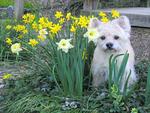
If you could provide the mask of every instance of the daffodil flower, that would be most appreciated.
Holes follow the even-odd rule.
[[[39,35],[47,35],[49,33],[45,30],[47,29],[42,29],[39,31]]]
[[[100,11],[99,14],[100,17],[106,17],[107,16],[105,12]]]
[[[70,31],[72,32],[76,32],[76,30],[75,26],[72,25]]]
[[[113,9],[112,9],[111,13],[113,18],[117,18],[120,17],[120,14],[117,10]]]
[[[46,35],[38,35],[37,38],[41,41],[45,41],[46,39]]]
[[[34,39],[30,39],[28,43],[30,45],[33,47],[37,45],[38,43],[38,41]]]
[[[105,23],[109,22],[109,19],[106,17],[102,17],[101,20],[101,22]]]
[[[12,41],[11,38],[6,38],[6,42],[8,45],[12,45]]]
[[[2,78],[4,79],[8,79],[12,77],[12,74],[11,74],[5,73],[7,74],[4,74]]]
[[[11,48],[12,53],[16,53],[18,55],[21,50],[22,52],[21,44],[20,43],[16,43],[12,45]]]
[[[53,24],[53,27],[51,27],[50,32],[54,34],[56,34],[61,30],[62,26],[58,24]]]
[[[84,37],[88,37],[88,42],[94,41],[92,42],[96,43],[99,36],[99,34],[97,30],[98,29],[93,29],[95,28],[91,29],[86,29],[88,30],[84,35]]]
[[[28,23],[32,23],[34,21],[35,17],[36,16],[29,13],[28,13],[24,15],[23,15],[22,19],[23,17],[23,22],[27,24]]]
[[[68,50],[74,47],[70,42],[71,42],[71,39],[61,39],[59,43],[55,43],[59,46],[57,48],[59,51],[60,49],[66,53],[68,53]]]
[[[63,15],[61,11],[56,11],[55,15],[56,19],[58,19],[62,17],[63,17]]]
[[[66,17],[67,21],[69,21],[71,17],[71,13],[67,13]]]

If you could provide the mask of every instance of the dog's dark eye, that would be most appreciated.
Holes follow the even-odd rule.
[[[119,39],[119,36],[115,35],[114,38],[114,39],[118,40],[116,39]]]
[[[101,40],[105,40],[106,37],[105,36],[101,36],[100,38]]]

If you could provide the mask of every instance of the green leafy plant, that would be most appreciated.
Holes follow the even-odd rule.
[[[150,105],[150,68],[148,69],[147,80],[146,90],[145,97],[145,105]]]
[[[125,72],[125,69],[128,61],[129,55],[128,53],[124,53],[126,54],[122,54],[115,56],[112,55],[110,58],[109,63],[109,82],[108,82],[110,93],[111,91],[112,84],[113,86],[114,84],[116,88],[117,87],[119,89],[120,89],[122,78]],[[131,70],[129,74],[128,72],[128,76],[124,86],[123,92],[120,92],[120,90],[118,90],[118,93],[122,94],[124,97],[128,95],[128,90],[127,92],[128,88],[127,85],[129,77],[130,77],[131,72]],[[123,57],[122,61],[119,67],[118,68],[117,62],[117,58],[119,57]]]
[[[77,38],[79,39],[73,41],[77,44],[75,44],[75,48],[72,50],[71,50],[69,54],[66,54],[62,52],[57,51],[55,57],[57,58],[54,58],[54,62],[57,62],[57,66],[56,64],[55,67],[58,78],[61,82],[62,86],[62,90],[63,90],[65,95],[78,96],[82,96],[83,88],[83,84],[84,68],[85,62],[83,58],[82,59],[83,50],[87,48],[86,39],[80,38],[81,39]],[[55,77],[56,78],[57,78],[55,74],[53,73]]]

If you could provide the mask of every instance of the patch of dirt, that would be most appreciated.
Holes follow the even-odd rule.
[[[136,62],[138,62],[144,59],[149,60],[150,60],[150,28],[146,28],[132,27],[131,36],[131,42],[134,49],[135,53]]]

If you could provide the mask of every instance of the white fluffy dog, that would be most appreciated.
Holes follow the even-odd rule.
[[[129,54],[129,57],[127,65],[125,71],[125,73],[122,79],[121,90],[123,90],[125,83],[125,82],[130,71],[131,69],[131,74],[128,82],[128,86],[132,85],[137,79],[135,72],[134,65],[134,52],[130,42],[130,36],[131,26],[129,20],[126,16],[122,16],[118,18],[111,21],[107,23],[103,23],[97,19],[95,18],[91,19],[88,27],[91,28],[95,28],[98,30],[99,34],[99,36],[94,53],[91,69],[92,69],[93,79],[93,86],[96,87],[97,87],[103,83],[107,80],[108,80],[108,74],[109,64],[108,66],[110,56],[113,54],[114,55],[123,54],[126,52],[130,53]],[[119,57],[118,62],[119,66],[121,64],[122,58],[123,57]]]

